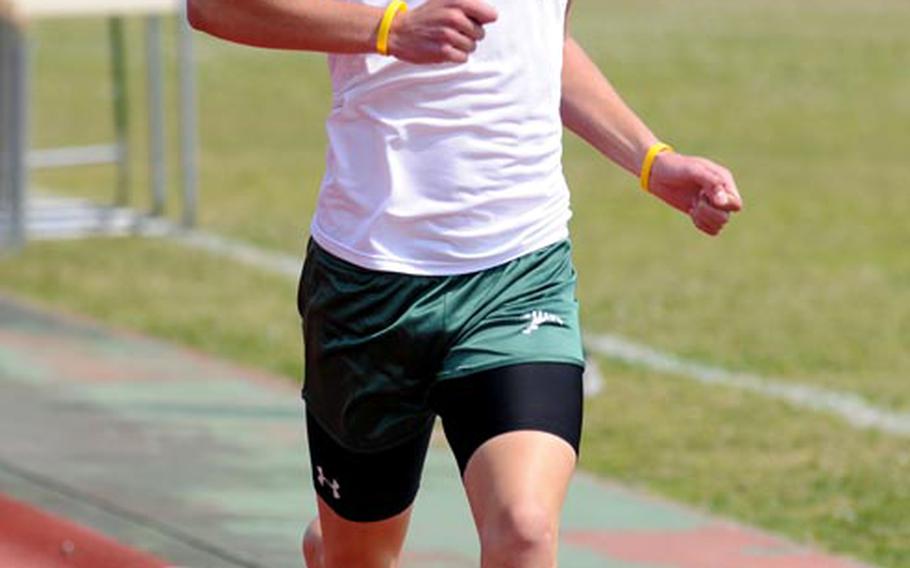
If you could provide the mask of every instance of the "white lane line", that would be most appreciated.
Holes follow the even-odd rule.
[[[897,412],[875,406],[860,396],[850,393],[843,392],[745,373],[739,373],[689,360],[656,350],[646,345],[636,343],[620,336],[609,334],[598,335],[588,334],[586,338],[587,348],[594,353],[638,366],[690,379],[704,384],[736,388],[774,399],[783,400],[797,407],[836,415],[857,428],[870,429],[901,436],[910,436],[910,413]]]
[[[856,394],[843,392],[745,373],[739,373],[678,357],[613,334],[585,334],[585,342],[589,351],[610,358],[706,384],[740,389],[769,398],[785,401],[800,408],[837,415],[856,428],[878,430],[893,435],[910,436],[910,413],[901,413],[875,406]],[[176,232],[171,237],[184,245],[199,249],[277,274],[299,278],[303,257],[263,249],[247,243],[200,231]],[[595,361],[590,360],[585,382],[587,395],[598,394],[604,387],[604,381]]]
[[[303,249],[299,257],[286,253],[267,250],[250,244],[211,233],[195,230],[190,231],[178,231],[169,235],[170,238],[188,247],[198,249],[279,275],[287,276],[294,279],[299,278],[302,269]]]
[[[590,357],[586,357],[586,363],[583,378],[583,388],[585,397],[593,397],[603,391],[606,386],[600,367],[596,360]]]

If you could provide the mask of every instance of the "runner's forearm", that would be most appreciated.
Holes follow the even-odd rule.
[[[574,39],[567,37],[564,48],[562,82],[562,99],[561,110],[563,125],[585,140],[607,157],[634,175],[638,175],[644,157],[648,149],[657,139],[651,131],[623,101],[598,68]]]
[[[259,47],[341,53],[362,53],[375,51],[377,30],[383,12],[382,8],[331,0],[188,0],[188,14],[191,25],[195,28],[226,40]]]

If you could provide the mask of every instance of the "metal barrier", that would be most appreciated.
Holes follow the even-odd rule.
[[[188,227],[195,225],[197,206],[196,129],[195,76],[191,32],[185,18],[185,3],[179,0],[0,0],[0,156],[0,248],[15,249],[22,247],[33,232],[30,220],[36,214],[29,202],[28,175],[30,170],[96,164],[116,164],[117,173],[112,206],[123,212],[130,203],[131,180],[129,134],[130,128],[123,18],[136,15],[144,17],[147,98],[148,102],[150,187],[152,196],[150,212],[134,215],[138,226],[143,219],[161,217],[166,209],[166,147],[164,126],[165,116],[163,89],[164,76],[161,43],[161,18],[174,13],[180,15],[178,59],[180,94],[179,112],[180,120],[181,224]],[[29,145],[30,79],[28,23],[41,19],[77,17],[82,16],[108,17],[113,99],[114,139],[111,144],[32,150]],[[81,216],[85,211],[84,203],[77,207]],[[54,214],[60,216],[60,202]]]
[[[12,22],[0,19],[0,133],[0,224],[0,244],[17,247],[24,243],[24,209],[26,177],[27,171],[21,157],[27,144],[24,115],[16,110],[24,106],[27,67],[22,30]]]

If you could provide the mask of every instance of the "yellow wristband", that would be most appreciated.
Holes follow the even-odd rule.
[[[659,142],[652,145],[649,149],[642,164],[640,176],[640,183],[641,187],[644,191],[649,192],[651,172],[656,157],[661,153],[666,151],[673,152],[673,148],[667,144]]]
[[[392,23],[394,19],[399,13],[407,11],[407,4],[402,0],[393,0],[386,8],[379,27],[376,46],[379,53],[383,55],[388,55],[388,41]]]

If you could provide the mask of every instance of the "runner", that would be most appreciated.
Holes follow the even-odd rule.
[[[578,454],[581,427],[583,358],[569,237],[570,199],[561,164],[563,126],[639,178],[642,188],[689,216],[699,230],[714,236],[743,205],[730,172],[707,159],[679,154],[660,142],[622,100],[566,29],[567,0],[429,0],[412,2],[377,0],[189,0],[190,21],[196,28],[229,40],[255,46],[328,52],[334,101],[327,122],[327,163],[298,294],[306,347],[304,397],[318,515],[304,537],[304,555],[309,568],[397,566],[434,421],[438,415],[458,464],[480,538],[482,567],[555,567],[560,512]]]

